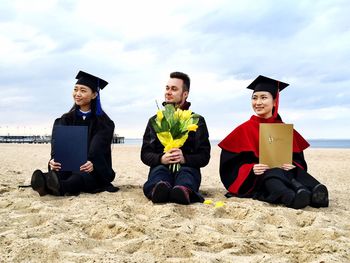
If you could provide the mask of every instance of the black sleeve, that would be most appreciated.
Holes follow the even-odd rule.
[[[221,180],[227,190],[235,180],[237,178],[238,172],[240,166],[237,161],[238,161],[238,154],[236,153],[232,153],[225,150],[221,150],[220,160],[220,164],[219,171]]]
[[[110,149],[113,137],[114,130],[115,126],[113,121],[108,118],[108,119],[101,121],[98,122],[96,126],[96,132],[89,143],[89,146],[88,159],[92,161],[100,155],[102,155],[110,152]]]
[[[209,162],[210,158],[210,152],[211,148],[209,140],[209,135],[205,120],[202,116],[199,119],[198,123],[198,127],[196,132],[194,132],[194,147],[186,148],[186,143],[183,148],[183,153],[185,160],[185,165],[188,166],[198,168],[206,166]]]
[[[304,171],[307,171],[307,164],[304,157],[304,153],[302,152],[298,153],[293,153],[293,160],[294,164],[296,163],[303,167]]]
[[[144,164],[153,167],[158,165],[162,163],[160,161],[162,154],[163,156],[163,151],[161,147],[159,145],[160,143],[152,126],[151,123],[150,119],[146,127],[143,137],[143,142],[141,150],[141,159]]]
[[[112,182],[115,176],[115,173],[112,168],[111,153],[111,145],[113,137],[114,131],[115,126],[113,121],[107,117],[103,116],[96,124],[94,135],[92,137],[89,144],[88,158],[93,164],[95,173],[106,182]]]
[[[252,163],[258,163],[258,158],[256,158],[252,152],[233,153],[222,149],[220,157],[220,166],[219,171],[221,180],[227,190],[234,182],[236,180],[239,173],[239,170],[242,165]],[[245,193],[252,187],[254,180],[255,182],[256,177],[251,170],[248,177],[242,185],[239,192]]]

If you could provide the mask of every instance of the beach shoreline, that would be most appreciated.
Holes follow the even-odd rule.
[[[117,193],[82,194],[68,197],[40,196],[29,188],[18,188],[18,185],[29,184],[32,172],[37,168],[46,171],[50,152],[50,145],[0,144],[0,196],[0,262],[323,262],[350,262],[350,202],[348,196],[350,188],[347,166],[350,159],[350,149],[306,149],[305,155],[310,173],[328,187],[330,194],[330,207],[318,209],[309,207],[302,210],[296,210],[249,199],[224,198],[226,191],[221,183],[218,172],[220,153],[218,146],[212,146],[211,160],[207,167],[202,169],[202,184],[200,190],[206,199],[212,200],[213,204],[206,205],[198,203],[187,206],[172,204],[155,205],[144,197],[141,187],[146,180],[149,168],[140,161],[140,146],[117,144],[112,145],[113,168],[118,174],[113,184],[121,188]],[[215,202],[224,201],[224,206],[215,208]]]

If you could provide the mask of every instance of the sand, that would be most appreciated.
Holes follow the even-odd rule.
[[[350,175],[348,171],[350,156],[350,149],[309,149],[305,153],[309,166],[309,172],[329,187],[330,195],[330,207],[318,209],[309,207],[302,210],[296,210],[248,199],[224,198],[225,191],[220,181],[218,171],[220,149],[213,145],[211,163],[202,170],[203,179],[201,189],[206,199],[213,200],[213,204],[195,204],[187,206],[175,204],[154,205],[143,196],[142,187],[148,173],[148,168],[139,159],[140,146],[113,145],[113,166],[118,176],[113,183],[121,188],[117,193],[82,194],[75,197],[40,196],[30,188],[17,188],[21,184],[29,184],[33,169],[46,169],[50,149],[50,145],[0,144],[0,262],[350,262]],[[215,202],[224,201],[224,206],[215,208]]]

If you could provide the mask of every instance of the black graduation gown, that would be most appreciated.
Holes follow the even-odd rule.
[[[91,173],[80,174],[83,184],[80,189],[75,189],[75,191],[93,192],[108,191],[113,191],[117,190],[111,184],[115,177],[115,173],[112,168],[111,147],[114,131],[114,122],[103,112],[102,116],[95,116],[87,117],[84,121],[82,117],[77,115],[75,110],[65,114],[60,118],[56,119],[53,126],[53,130],[56,125],[79,125],[88,126],[88,160],[92,162],[94,166],[94,171]],[[68,179],[72,172],[59,172],[58,174],[60,179]],[[53,144],[51,144],[51,159],[54,159],[55,152],[54,154]],[[53,136],[52,140],[54,140]]]

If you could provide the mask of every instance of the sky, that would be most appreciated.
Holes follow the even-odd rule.
[[[70,109],[73,104],[72,92],[77,72],[83,70],[106,80],[110,83],[101,93],[102,107],[116,125],[115,133],[126,138],[141,138],[148,120],[157,110],[155,101],[162,102],[164,98],[164,89],[171,71],[181,71],[187,73],[191,79],[191,88],[189,98],[191,109],[205,117],[211,139],[221,140],[237,126],[248,119],[254,113],[251,107],[251,91],[245,88],[260,74],[291,84],[280,95],[280,106],[279,111],[285,123],[293,123],[295,128],[307,139],[350,139],[350,25],[349,20],[350,2],[346,0],[295,1],[291,0],[241,0],[144,1],[72,0],[0,0],[0,134],[50,134],[54,120]]]

